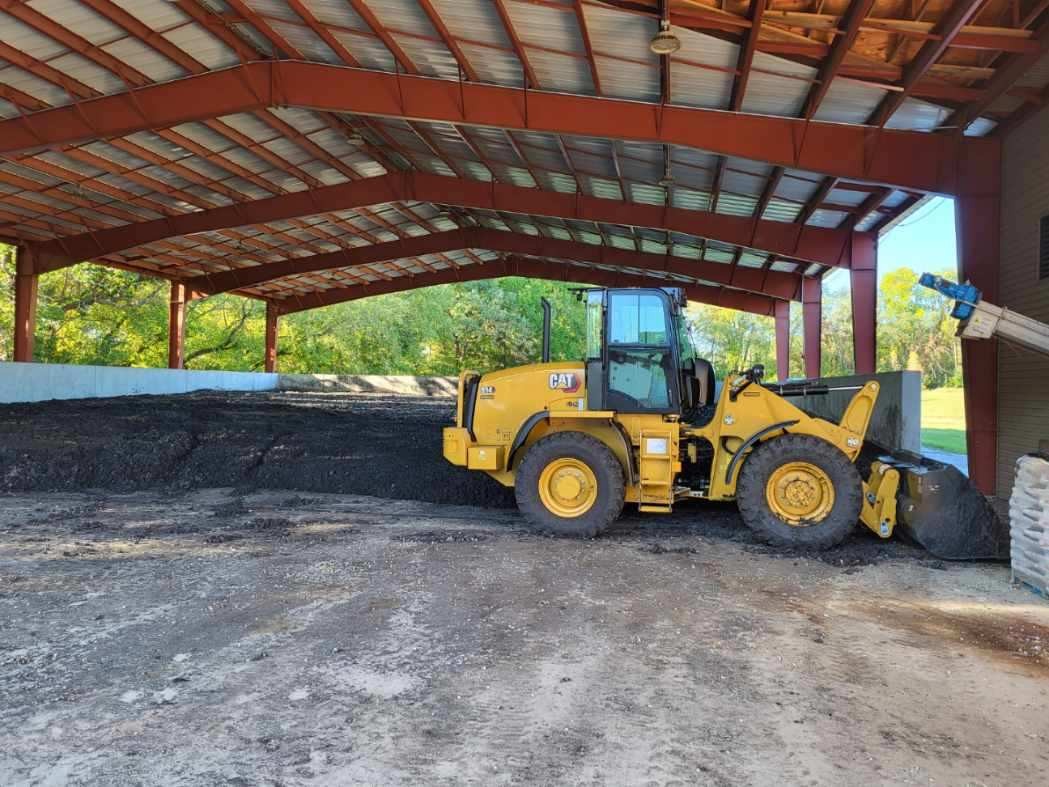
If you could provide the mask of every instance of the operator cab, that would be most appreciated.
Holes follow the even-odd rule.
[[[708,420],[713,409],[715,390],[714,374],[710,363],[698,357],[693,345],[684,312],[687,302],[682,291],[676,288],[594,289],[584,291],[586,303],[586,365],[588,408],[592,410],[612,410],[624,413],[648,413],[679,414],[688,423]]]

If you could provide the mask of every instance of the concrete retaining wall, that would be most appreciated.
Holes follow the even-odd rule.
[[[279,375],[259,373],[86,366],[53,364],[0,362],[0,403],[31,402],[59,399],[73,399],[150,394],[156,395],[181,394],[199,390],[262,391],[277,389]]]
[[[279,389],[285,391],[323,392],[378,393],[454,397],[457,393],[457,377],[384,376],[378,375],[309,375],[281,374],[279,381]]]
[[[458,381],[453,377],[382,376],[374,375],[287,375],[241,372],[182,370],[0,362],[0,403],[32,402],[59,399],[73,399],[138,395],[170,395],[202,390],[249,391],[274,391],[380,393],[455,397]]]
[[[862,385],[873,379],[880,383],[881,389],[868,432],[869,439],[890,450],[904,450],[920,453],[921,447],[920,429],[921,417],[921,373],[913,371],[902,371],[872,375],[825,378],[819,381],[833,387],[844,387]],[[838,422],[856,391],[835,391],[823,396],[814,396],[791,398],[791,402],[803,409],[831,421]]]

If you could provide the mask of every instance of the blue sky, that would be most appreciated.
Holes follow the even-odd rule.
[[[879,242],[879,278],[896,268],[908,267],[917,272],[931,271],[954,270],[957,263],[953,201],[946,198],[935,198],[882,237]],[[838,271],[827,277],[827,282],[835,287],[847,286],[848,276],[845,271]]]

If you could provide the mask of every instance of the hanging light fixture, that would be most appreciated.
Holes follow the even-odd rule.
[[[681,45],[680,39],[670,31],[670,21],[665,19],[661,20],[659,32],[653,37],[650,43],[650,50],[657,55],[663,56],[672,54],[680,49]]]

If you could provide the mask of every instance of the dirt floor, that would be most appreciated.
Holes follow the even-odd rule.
[[[590,542],[550,539],[529,532],[501,488],[441,462],[439,427],[450,415],[447,401],[381,397],[237,396],[210,394],[0,408],[0,784],[582,784],[1042,784],[1049,757],[1049,604],[1010,585],[1005,565],[946,564],[898,541],[886,543],[862,534],[822,556],[781,555],[752,542],[731,506],[693,505],[661,518],[626,516],[608,536]],[[486,504],[487,508],[433,504],[428,499]]]

